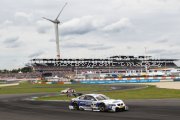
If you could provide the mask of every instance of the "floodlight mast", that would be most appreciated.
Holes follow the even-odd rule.
[[[43,17],[43,19],[45,19],[53,23],[54,23],[55,27],[55,31],[56,45],[56,49],[57,59],[60,59],[60,48],[59,41],[59,37],[58,24],[60,24],[60,21],[58,19],[60,16],[63,10],[67,4],[66,2],[65,4],[59,13],[55,20],[53,20]]]

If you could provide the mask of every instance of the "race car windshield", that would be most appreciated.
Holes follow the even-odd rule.
[[[95,98],[98,100],[108,100],[109,98],[105,96],[100,95]]]

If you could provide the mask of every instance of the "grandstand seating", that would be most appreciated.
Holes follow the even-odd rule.
[[[34,71],[38,72],[42,74],[48,73],[52,73],[52,75],[58,75],[59,77],[63,76],[67,74],[75,74],[75,72],[80,72],[78,73],[90,71],[93,72],[106,72],[110,71],[117,72],[121,70],[125,70],[129,69],[136,70],[145,69],[146,66],[148,69],[155,68],[170,68],[168,67],[174,68],[178,66],[173,62],[177,60],[175,59],[152,59],[152,57],[150,56],[136,56],[138,57],[132,56],[114,56],[104,59],[32,59],[30,63],[34,70]]]

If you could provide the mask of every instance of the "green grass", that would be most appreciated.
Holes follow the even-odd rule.
[[[13,94],[30,93],[46,93],[55,92],[59,92],[64,89],[69,87],[75,89],[77,91],[84,92],[86,93],[88,91],[92,91],[90,92],[97,91],[107,90],[111,88],[108,86],[96,85],[74,84],[68,85],[52,84],[49,85],[45,84],[31,84],[26,82],[24,83],[19,84],[21,85],[16,86],[0,87],[0,94]]]
[[[32,84],[25,82],[17,86],[1,87],[0,88],[0,94],[12,94],[31,93],[42,93],[59,92],[64,89],[69,87],[74,89],[78,92],[89,93],[99,93],[104,94],[111,98],[118,99],[154,99],[173,98],[180,98],[180,90],[167,89],[161,88],[157,88],[154,86],[150,86],[146,88],[142,89],[130,90],[124,90],[106,91],[111,89],[109,85],[96,85],[78,84],[65,85],[55,84],[48,85],[44,84]],[[41,97],[36,100],[69,100],[72,98],[68,98],[64,95],[63,97],[61,94],[61,96],[57,94],[57,96],[45,97]]]
[[[113,93],[109,92],[105,92],[101,93],[104,94],[110,97],[110,98],[119,99],[117,98],[126,99],[156,99],[171,98],[180,98],[180,90],[168,89],[162,88],[158,88],[154,86],[149,86],[149,87],[142,89],[133,90],[119,91],[113,91]]]
[[[174,98],[180,98],[180,90],[167,89],[161,88],[157,88],[154,86],[149,86],[149,87],[141,89],[131,90],[120,90],[104,92],[101,92],[101,94],[104,94],[111,98],[116,99],[157,99]],[[60,96],[43,97],[37,98],[37,100],[69,100],[72,99],[65,96],[66,95],[62,96],[58,95]]]

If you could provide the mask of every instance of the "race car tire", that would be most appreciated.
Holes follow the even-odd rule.
[[[74,108],[74,110],[79,110],[79,107],[77,103],[75,102],[72,103],[72,104]]]
[[[99,105],[99,110],[102,112],[106,111],[106,107],[105,104],[104,105],[103,103]]]

